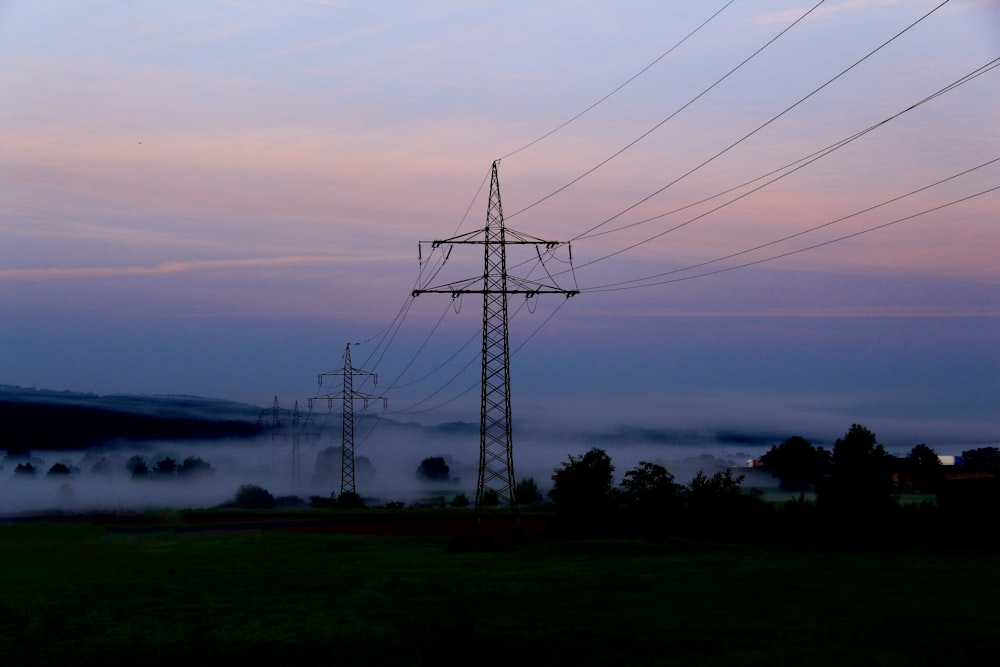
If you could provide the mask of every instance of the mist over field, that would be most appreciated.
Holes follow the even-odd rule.
[[[264,487],[275,496],[329,496],[340,491],[340,414],[335,414],[333,428],[306,430],[300,438],[301,464],[300,484],[292,483],[292,432],[280,430],[251,439],[212,441],[156,441],[137,443],[116,443],[84,450],[33,450],[25,457],[9,454],[0,460],[0,514],[52,510],[80,511],[95,510],[125,511],[164,508],[200,508],[216,506],[232,499],[240,485],[252,484]],[[458,493],[474,496],[478,462],[478,424],[452,424],[433,429],[384,421],[367,437],[373,420],[359,420],[355,450],[357,491],[373,505],[389,502],[417,503],[441,496],[448,500]],[[603,446],[612,456],[620,474],[641,460],[654,460],[665,464],[681,479],[691,478],[697,471],[744,464],[747,459],[764,451],[761,447],[739,448],[719,442],[693,441],[685,443],[616,442],[599,437],[591,441],[548,443],[527,436],[515,439],[515,472],[518,478],[533,477],[545,492],[554,468],[571,454],[580,454],[591,446]],[[179,465],[190,456],[210,464],[212,470],[187,475],[132,477],[126,465],[135,456],[142,457],[150,469],[167,456]],[[422,459],[434,456],[443,456],[450,467],[450,480],[431,483],[419,480],[415,473]],[[14,473],[17,465],[30,462],[36,472],[31,476]],[[63,464],[72,471],[67,475],[48,474],[55,464]]]
[[[75,511],[213,507],[233,499],[240,485],[260,485],[276,496],[328,497],[340,489],[341,414],[333,411],[312,412],[299,428],[300,470],[298,484],[292,479],[293,428],[288,410],[280,412],[285,424],[270,428],[271,408],[188,396],[104,396],[0,387],[0,403],[9,429],[0,460],[0,514],[54,510]],[[642,460],[663,464],[684,484],[696,474],[732,467],[747,475],[744,486],[775,487],[769,475],[745,469],[748,462],[795,434],[828,448],[851,424],[824,436],[761,427],[748,420],[746,426],[671,428],[631,425],[603,426],[582,422],[576,426],[533,421],[514,422],[514,466],[516,479],[533,478],[544,493],[549,489],[554,468],[595,446],[608,452],[615,466],[616,481]],[[479,440],[479,424],[461,421],[430,425],[400,421],[359,413],[355,429],[356,489],[372,506],[394,501],[412,504],[476,493]],[[442,456],[449,465],[449,480],[431,483],[420,480],[415,473],[423,458]],[[155,464],[167,457],[180,466],[186,459],[201,460],[210,468],[185,474],[152,475]],[[904,456],[917,442],[914,436],[893,441],[879,437],[890,453]],[[928,442],[941,454],[957,454],[978,444]],[[152,474],[133,479],[128,468],[130,458],[140,456]],[[155,430],[190,433],[186,438],[148,437]],[[16,474],[18,464],[31,463],[34,475]],[[123,424],[139,425],[131,437],[123,437]],[[48,474],[56,463],[67,467],[69,474]]]

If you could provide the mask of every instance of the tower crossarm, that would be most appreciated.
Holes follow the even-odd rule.
[[[368,394],[364,394],[356,391],[349,397],[342,392],[338,392],[330,394],[319,395],[308,399],[308,404],[311,409],[316,401],[327,400],[328,409],[332,409],[334,401],[342,403],[345,400],[359,400],[364,402],[364,408],[368,408],[370,404],[381,402],[384,408],[387,407],[387,397]]]

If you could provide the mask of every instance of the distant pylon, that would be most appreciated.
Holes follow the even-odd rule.
[[[508,507],[515,526],[519,521],[513,464],[508,318],[508,294],[524,294],[528,299],[544,293],[562,294],[567,297],[577,295],[578,291],[507,275],[506,247],[513,244],[543,246],[550,250],[561,243],[541,239],[508,229],[504,225],[498,175],[498,160],[492,163],[490,191],[485,228],[448,239],[431,241],[433,249],[443,245],[473,244],[484,246],[484,269],[480,286],[476,286],[479,278],[466,279],[438,286],[420,288],[413,291],[413,296],[425,293],[450,293],[454,299],[463,294],[483,294],[482,369],[480,449],[475,511],[477,525],[481,525],[485,506]]]
[[[301,483],[301,457],[300,448],[301,432],[300,423],[302,420],[299,410],[298,401],[296,400],[294,406],[293,416],[292,447],[292,486],[293,490],[299,490]]]
[[[342,461],[340,494],[349,493],[356,494],[354,448],[354,400],[362,400],[366,409],[371,401],[382,401],[384,408],[387,404],[387,398],[358,392],[353,389],[353,376],[358,375],[369,377],[377,384],[377,374],[354,369],[351,362],[350,344],[347,344],[344,357],[344,366],[339,370],[319,374],[318,383],[322,386],[324,376],[343,376],[343,386],[341,392],[309,398],[309,407],[311,408],[315,399],[326,399],[331,409],[334,400],[340,400],[342,407]]]
[[[277,440],[279,433],[278,429],[283,423],[283,412],[285,412],[280,406],[277,395],[276,394],[271,408],[265,408],[261,410],[259,415],[258,424],[269,424],[271,432],[270,432],[272,444],[272,470],[277,471],[279,466],[280,456]]]

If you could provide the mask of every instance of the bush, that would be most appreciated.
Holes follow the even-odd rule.
[[[332,493],[330,497],[316,496],[310,496],[309,501],[310,507],[316,509],[331,509],[337,507],[337,501],[336,494]]]
[[[247,509],[270,509],[275,507],[276,503],[275,499],[270,492],[260,486],[252,485],[241,485],[237,491],[233,504],[236,507]]]
[[[416,475],[420,479],[428,481],[448,481],[450,477],[450,469],[443,456],[424,458],[417,468]]]
[[[482,494],[481,501],[483,507],[497,507],[500,503],[500,497],[498,492],[493,489],[485,489]]]
[[[347,491],[339,495],[336,502],[336,507],[343,509],[359,509],[367,507],[364,500],[359,494],[355,492]]]

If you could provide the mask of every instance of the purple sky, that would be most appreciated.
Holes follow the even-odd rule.
[[[394,419],[478,421],[479,300],[430,294],[407,301],[418,275],[417,244],[483,226],[487,192],[476,192],[497,157],[508,227],[572,244],[577,298],[541,297],[533,314],[513,297],[512,346],[520,348],[512,365],[515,419],[524,422],[751,428],[832,440],[860,421],[891,445],[1000,442],[1000,227],[1000,182],[1000,161],[870,211],[875,206],[1000,158],[1000,70],[991,70],[901,115],[897,115],[1000,56],[1000,2],[953,0],[824,88],[819,88],[938,5],[934,1],[829,0],[711,90],[697,97],[816,4],[738,0],[667,56],[584,116],[525,150],[517,151],[601,99],[682,39],[726,3],[660,2],[243,2],[0,1],[0,384],[99,392],[186,393],[268,404],[276,393],[284,404],[316,394],[315,373],[340,367],[345,343],[371,340],[353,351],[354,364],[378,373]],[[657,218],[783,167],[889,119],[893,119],[818,161],[716,212],[696,217],[748,189]],[[665,282],[821,244],[898,220],[882,229],[746,268],[681,281]],[[474,247],[457,247],[448,269],[458,275],[481,262]],[[825,224],[822,229],[692,271],[666,273],[754,248]],[[560,193],[533,205],[643,136],[636,144]],[[617,292],[595,288],[649,277],[655,285]],[[547,265],[553,273],[568,266],[563,247]]]

